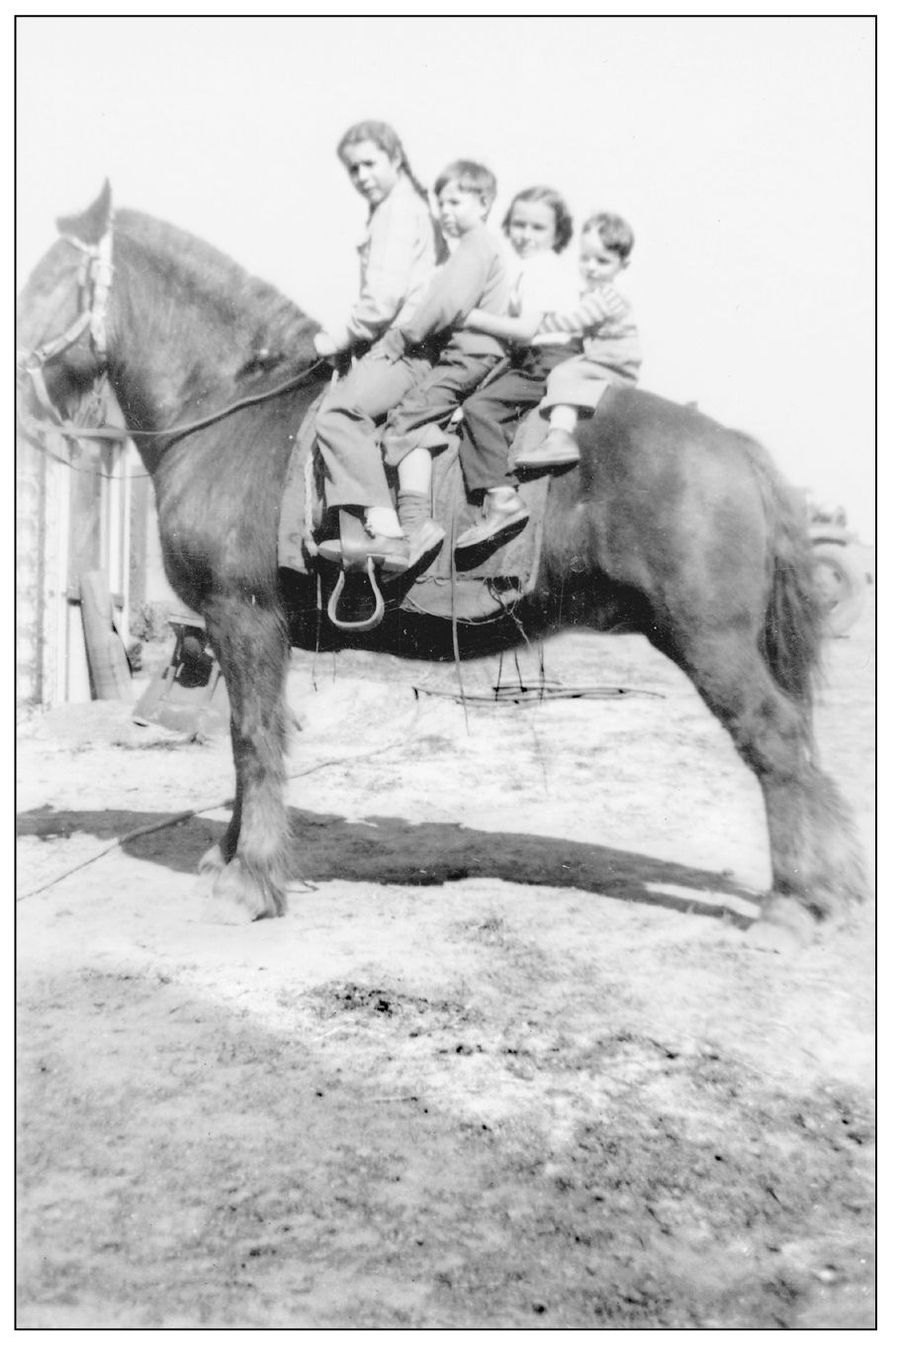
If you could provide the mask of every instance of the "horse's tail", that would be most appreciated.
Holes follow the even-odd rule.
[[[787,485],[765,450],[753,441],[749,441],[751,456],[762,493],[769,525],[771,580],[763,637],[763,652],[774,679],[787,694],[806,704],[810,704],[814,680],[819,671],[823,636],[823,614],[820,599],[814,583],[813,554],[804,506],[800,494]]]

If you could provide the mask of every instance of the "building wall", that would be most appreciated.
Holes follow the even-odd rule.
[[[43,698],[45,674],[42,646],[44,607],[43,584],[44,532],[46,484],[46,460],[32,445],[20,437],[17,441],[16,502],[17,537],[16,562],[16,704],[40,703]]]
[[[186,610],[169,585],[164,572],[153,488],[136,448],[130,441],[68,440],[49,432],[40,448],[21,435],[17,437],[16,662],[16,705],[51,705],[91,699],[91,685],[80,610],[80,578],[86,571],[103,570],[112,597],[116,629],[127,645],[131,617],[145,602],[174,615]],[[102,381],[90,389],[72,416],[79,425],[125,425],[111,390]]]
[[[48,435],[43,450],[21,436],[17,442],[16,504],[17,508],[16,567],[16,704],[50,706],[64,702],[90,700],[91,692],[80,607],[80,576],[87,570],[104,570],[114,600],[117,629],[127,642],[130,575],[130,471],[132,460],[124,447],[85,442],[70,456],[70,445],[59,436]]]

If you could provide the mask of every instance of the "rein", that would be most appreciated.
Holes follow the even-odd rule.
[[[160,437],[176,439],[197,431],[228,417],[242,409],[266,402],[304,385],[310,381],[318,370],[329,366],[329,361],[323,357],[313,362],[302,372],[272,389],[239,399],[223,408],[195,421],[161,431],[137,430],[124,432],[125,437]]]
[[[17,414],[25,429],[43,434],[47,428],[68,438],[110,440],[119,441],[127,439],[152,438],[179,439],[226,418],[240,410],[276,398],[309,382],[318,370],[330,364],[326,359],[320,357],[299,374],[272,389],[242,398],[202,418],[164,430],[144,430],[110,426],[82,427],[69,420],[63,419],[50,399],[39,367],[23,366],[24,372],[30,375],[39,402],[48,415],[50,426],[33,416],[20,405]]]

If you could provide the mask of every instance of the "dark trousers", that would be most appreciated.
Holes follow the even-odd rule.
[[[515,349],[511,355],[509,368],[463,402],[463,420],[460,429],[460,460],[467,491],[471,495],[501,486],[517,484],[517,478],[508,469],[508,452],[520,415],[539,404],[543,397],[548,373],[560,362],[571,357],[571,347],[528,347]]]
[[[385,461],[392,466],[397,465],[412,450],[419,447],[436,449],[446,445],[447,437],[441,425],[477,387],[501,357],[493,354],[472,355],[450,346],[442,354],[437,364],[417,382],[390,413],[382,439],[382,449]]]

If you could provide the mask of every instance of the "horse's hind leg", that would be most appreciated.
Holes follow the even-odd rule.
[[[744,634],[714,632],[690,640],[687,657],[675,658],[690,675],[707,705],[730,733],[738,752],[755,774],[763,792],[770,842],[772,885],[753,933],[754,942],[788,950],[805,941],[819,922],[843,915],[850,903],[864,897],[865,879],[848,811],[833,782],[814,764],[808,710],[803,702],[784,694],[772,677],[749,631]]]
[[[795,778],[769,768],[757,772],[765,800],[771,850],[772,886],[753,934],[756,942],[779,948],[782,944],[779,933],[785,928],[809,932],[819,923],[845,917],[853,904],[863,902],[868,889],[861,854],[848,807],[833,781],[809,759]],[[743,753],[751,766],[754,755]]]
[[[284,766],[285,720],[284,685],[289,649],[284,624],[278,612],[257,603],[236,599],[214,601],[206,611],[209,635],[225,678],[231,706],[231,732],[236,778],[235,808],[223,839],[202,858],[200,869],[214,876],[213,897],[238,908],[248,919],[284,914],[289,830],[284,800]]]

